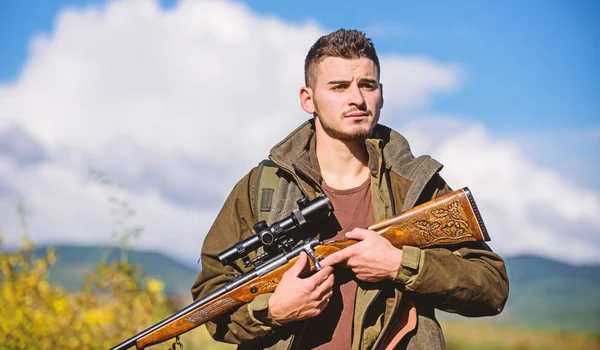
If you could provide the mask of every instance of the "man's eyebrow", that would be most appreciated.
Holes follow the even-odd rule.
[[[348,84],[352,82],[352,80],[332,80],[334,81],[330,81],[326,84],[331,85],[344,84]],[[360,77],[359,82],[366,83],[364,82],[375,84],[379,83],[377,81],[377,80],[369,78],[361,78]]]
[[[358,80],[360,81],[358,82],[363,82],[363,83],[365,82],[374,84],[378,84],[378,83],[376,79],[368,78],[362,78]]]
[[[341,84],[346,84],[351,83],[352,80],[336,80],[332,81],[330,81],[326,84],[332,85]]]

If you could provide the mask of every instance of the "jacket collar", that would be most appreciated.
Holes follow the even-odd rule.
[[[419,175],[426,169],[428,174],[433,169],[437,171],[441,170],[441,164],[427,156],[415,158],[411,151],[407,140],[401,135],[388,127],[378,124],[374,128],[372,136],[365,141],[369,157],[368,165],[373,176],[378,177],[383,166],[410,180]],[[322,178],[316,154],[316,141],[314,123],[314,119],[310,118],[271,149],[270,158],[281,168],[296,176],[300,176],[313,185],[320,186]]]

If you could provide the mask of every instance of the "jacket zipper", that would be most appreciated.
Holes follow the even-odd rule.
[[[393,215],[397,215],[396,211],[395,200],[393,194],[389,172],[389,170],[384,166],[382,170],[384,173],[385,179],[387,184],[392,214]]]
[[[385,167],[381,170],[383,171],[383,175],[387,184],[392,213],[394,216],[396,213],[395,206],[395,202],[393,197],[393,193],[389,173]],[[362,326],[365,324],[367,314],[370,307],[375,302],[382,292],[381,288],[376,295],[371,301],[365,310],[361,324],[360,348],[362,350],[364,330]],[[378,338],[375,342],[377,343]],[[383,334],[383,328],[382,331]]]

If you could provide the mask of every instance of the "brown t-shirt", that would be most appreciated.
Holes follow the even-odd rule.
[[[351,349],[353,316],[357,285],[354,275],[350,269],[339,266],[334,270],[335,280],[333,290],[333,295],[326,309],[317,317],[310,320],[303,338],[301,349],[317,349],[321,350],[330,349]],[[334,215],[341,228],[333,239],[345,239],[345,233],[355,228],[366,228],[374,222],[374,216],[371,198],[370,178],[362,184],[352,189],[338,190],[322,184],[324,192],[330,199],[334,208]]]

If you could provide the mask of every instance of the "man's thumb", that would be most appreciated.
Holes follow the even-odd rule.
[[[307,262],[307,256],[306,254],[303,250],[299,255],[296,262],[294,264],[288,271],[288,274],[294,277],[298,277],[305,267]]]

